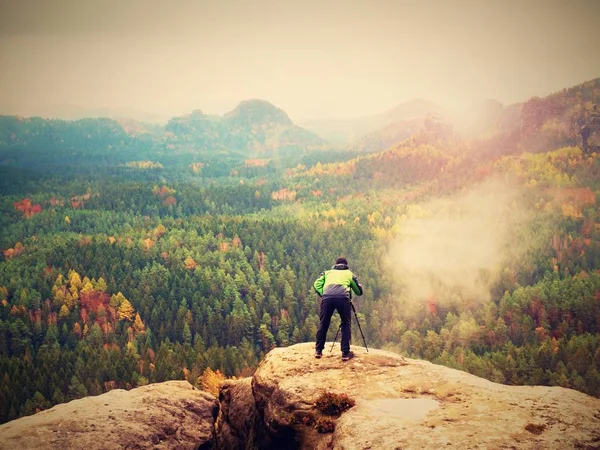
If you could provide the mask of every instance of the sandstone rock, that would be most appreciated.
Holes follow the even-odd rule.
[[[216,424],[216,431],[218,448],[224,450],[234,450],[264,448],[271,448],[272,444],[256,405],[251,385],[251,378],[245,378],[240,380],[226,380],[221,387],[219,395],[220,407],[219,415]]]
[[[411,360],[390,352],[353,347],[357,357],[347,362],[341,362],[339,345],[332,354],[326,349],[322,359],[314,359],[314,344],[307,343],[272,350],[263,360],[252,379],[252,387],[258,410],[263,416],[265,426],[271,434],[274,448],[357,449],[432,449],[439,448],[478,449],[537,449],[600,448],[600,400],[573,390],[557,387],[504,386],[460,371],[418,360]],[[313,405],[322,392],[346,393],[356,401],[355,406],[334,419],[335,432],[322,434],[315,429],[314,420],[322,416]]]
[[[186,381],[172,381],[144,386],[128,391],[117,389],[98,396],[85,398],[58,405],[48,410],[0,425],[0,450],[29,449],[93,450],[132,449],[211,449],[214,444],[214,423],[218,410],[218,401],[209,394],[194,388]]]

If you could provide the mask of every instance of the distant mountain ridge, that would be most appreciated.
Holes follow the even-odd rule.
[[[226,151],[239,154],[244,157],[267,157],[308,151],[322,147],[326,143],[315,134],[296,125],[283,110],[266,101],[253,99],[241,102],[236,108],[222,116],[204,114],[200,109],[185,115],[171,118],[165,126],[146,124],[129,119],[89,118],[72,121],[58,119],[26,118],[15,116],[0,116],[0,145],[5,147],[20,146],[84,149],[90,147],[110,149],[133,146],[141,140],[145,142],[151,141],[158,146],[166,145],[167,149],[189,152],[203,152]]]
[[[283,110],[264,100],[253,99],[241,102],[235,109],[221,116],[207,115],[198,110],[188,115],[171,118],[165,128],[169,141],[172,145],[183,144],[193,144],[197,149],[210,150],[225,149],[246,154],[250,156],[269,156],[277,152],[289,153],[295,151],[304,151],[320,147],[325,142],[315,134],[296,125]]]
[[[395,123],[406,121],[411,121],[417,119],[422,119],[431,114],[444,116],[446,112],[442,107],[430,101],[422,99],[415,99],[399,104],[395,107],[382,113],[369,116],[345,119],[322,119],[308,120],[302,123],[305,128],[332,142],[343,143],[348,143],[366,135]]]
[[[56,119],[73,121],[88,118],[128,119],[146,123],[165,125],[170,116],[130,107],[84,107],[72,105],[54,105],[38,109],[35,115],[48,119]],[[19,112],[19,115],[29,115]]]

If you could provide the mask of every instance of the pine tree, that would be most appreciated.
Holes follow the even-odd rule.
[[[187,322],[185,322],[183,328],[182,334],[182,338],[183,342],[187,345],[191,345],[192,337],[192,335],[189,326]]]
[[[68,398],[71,400],[80,398],[84,397],[88,395],[88,391],[79,378],[75,375],[72,376],[71,382],[68,388]]]

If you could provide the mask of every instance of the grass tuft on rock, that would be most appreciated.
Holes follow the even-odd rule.
[[[324,414],[331,416],[339,416],[343,412],[349,409],[355,405],[355,401],[346,394],[337,394],[329,392],[325,392],[318,397],[315,403],[316,408]]]

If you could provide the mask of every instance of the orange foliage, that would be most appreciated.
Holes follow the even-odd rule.
[[[19,202],[15,202],[13,203],[15,210],[21,211],[23,213],[23,217],[28,218],[40,213],[42,209],[41,205],[39,204],[32,205],[30,198],[25,198]]]
[[[232,241],[232,245],[237,248],[239,248],[242,246],[242,242],[240,238],[236,235],[233,239]]]
[[[54,197],[50,198],[49,202],[51,206],[62,206],[64,205],[64,201],[60,199],[58,199]]]
[[[154,246],[156,242],[149,238],[148,238],[143,241],[143,242],[145,249],[148,250]]]
[[[24,305],[18,305],[20,306],[14,305],[13,305],[10,312],[12,316],[19,315],[26,315],[27,312],[26,309]]]
[[[87,202],[91,196],[92,195],[89,193],[77,196],[73,196],[71,199],[71,204],[72,208],[76,209],[84,206],[86,200]]]
[[[102,328],[105,322],[114,320],[112,310],[109,305],[110,296],[106,293],[95,289],[88,292],[80,291],[80,306],[81,310],[80,312],[83,323],[88,323],[88,314],[93,311],[96,315],[96,320]]]
[[[427,308],[430,314],[437,316],[437,306],[436,301],[432,296],[427,302]]]
[[[245,165],[248,167],[263,167],[269,164],[269,159],[247,159],[249,160],[245,160]]]
[[[274,200],[282,200],[294,201],[296,198],[296,191],[291,191],[286,188],[283,188],[278,191],[274,191],[271,195]]]
[[[31,323],[40,325],[42,321],[42,314],[41,309],[37,309],[32,311],[29,311],[29,318]]]
[[[569,203],[578,206],[592,205],[596,203],[596,194],[588,187],[583,188],[566,188],[562,189],[558,188],[549,189],[548,192],[556,201],[563,203]]]
[[[4,251],[3,253],[6,259],[9,259],[13,257],[19,256],[24,250],[24,246],[19,242],[17,242],[14,248],[10,248]]]
[[[165,206],[173,206],[177,204],[177,200],[172,196],[168,196],[168,197],[164,199],[162,203],[164,207]]]
[[[175,190],[163,185],[160,189],[156,186],[155,186],[152,191],[154,195],[163,198],[176,192]]]

